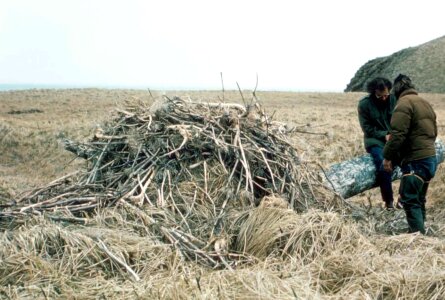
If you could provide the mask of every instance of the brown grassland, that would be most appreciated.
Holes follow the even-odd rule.
[[[0,226],[0,299],[44,298],[95,299],[100,298],[231,299],[445,299],[445,211],[444,192],[445,174],[441,165],[430,186],[427,207],[427,236],[407,234],[390,235],[378,229],[377,219],[381,215],[392,214],[403,221],[403,211],[387,212],[383,210],[378,189],[372,189],[347,200],[368,208],[370,215],[366,222],[359,224],[334,212],[313,210],[299,215],[290,210],[277,211],[280,229],[299,233],[293,235],[295,250],[287,255],[273,251],[267,253],[251,251],[252,262],[235,268],[224,268],[215,270],[181,259],[172,247],[139,235],[131,229],[125,215],[117,209],[100,212],[91,221],[117,253],[134,261],[131,267],[136,270],[141,280],[134,283],[126,272],[104,262],[108,259],[96,253],[101,250],[91,240],[88,225],[67,224],[38,217],[31,217],[19,226]],[[95,128],[110,118],[115,108],[123,105],[125,100],[136,99],[150,103],[163,93],[137,90],[67,89],[63,90],[33,90],[0,92],[0,205],[12,200],[29,190],[46,184],[67,174],[85,167],[85,162],[64,149],[59,140],[64,137],[80,141],[89,140]],[[298,126],[298,131],[290,134],[289,138],[303,160],[317,161],[323,167],[364,154],[361,130],[358,123],[356,106],[363,93],[319,93],[267,92],[256,91],[256,95],[264,109],[275,120]],[[221,101],[243,103],[243,98],[251,100],[251,91],[212,91],[167,91],[166,95],[213,102]],[[438,117],[439,137],[445,141],[445,94],[421,94],[433,104]],[[64,255],[49,255],[43,243],[62,248]],[[392,186],[397,193],[398,184],[397,180]],[[65,243],[54,242],[55,236]],[[266,229],[263,235],[266,240],[268,233]]]

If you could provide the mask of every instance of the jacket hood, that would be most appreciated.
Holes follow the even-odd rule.
[[[399,99],[404,96],[409,95],[418,95],[418,92],[414,89],[408,89],[404,91],[400,94]]]

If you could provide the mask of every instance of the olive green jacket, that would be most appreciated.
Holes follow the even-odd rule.
[[[384,102],[375,98],[370,95],[366,96],[359,101],[358,106],[358,116],[360,125],[364,134],[364,144],[365,148],[377,145],[383,147],[384,147],[386,141],[385,139],[386,135],[390,133],[390,122],[393,110],[395,106],[396,102],[395,96],[391,94],[389,98]]]
[[[435,142],[437,135],[437,130],[436,115],[431,105],[424,99],[418,96],[417,90],[410,89],[405,91],[400,95],[391,120],[391,138],[386,144],[384,148],[383,155],[385,159],[393,161],[399,156],[403,163],[428,157],[435,156]]]

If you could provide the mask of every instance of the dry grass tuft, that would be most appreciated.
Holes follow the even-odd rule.
[[[298,214],[294,211],[289,209],[267,208],[260,207],[250,212],[247,218],[243,216],[246,220],[242,223],[236,242],[236,249],[241,252],[248,253],[259,258],[264,258],[272,254],[279,255],[285,258],[288,257],[297,258],[303,262],[315,260],[321,255],[326,255],[335,250],[341,248],[346,252],[359,246],[366,241],[359,232],[356,227],[349,225],[338,213],[315,211],[310,211],[304,214]]]

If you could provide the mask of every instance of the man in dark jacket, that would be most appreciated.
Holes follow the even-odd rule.
[[[392,183],[392,174],[387,172],[383,168],[383,148],[388,140],[390,135],[390,122],[393,110],[396,102],[396,98],[390,92],[392,85],[388,79],[382,77],[378,77],[371,80],[367,85],[368,95],[361,99],[358,105],[358,114],[360,125],[364,134],[364,145],[367,152],[371,154],[376,168],[376,180],[380,188],[382,199],[387,209],[394,209]]]
[[[393,162],[400,155],[401,161],[402,178],[399,191],[403,207],[405,211],[408,224],[410,228],[410,232],[418,232],[425,233],[424,222],[426,218],[425,204],[427,191],[430,180],[434,177],[437,166],[437,162],[435,154],[435,142],[437,135],[436,115],[431,105],[425,100],[419,96],[409,77],[401,74],[394,81],[393,91],[398,100],[391,121],[391,137],[385,146],[383,154],[384,158],[383,164],[385,170],[391,172],[393,168]]]

